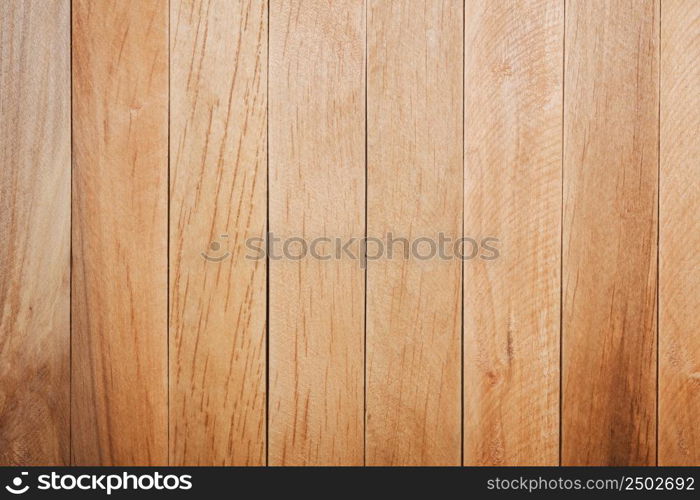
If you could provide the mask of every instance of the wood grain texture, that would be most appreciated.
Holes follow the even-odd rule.
[[[656,452],[656,292],[657,260],[658,103],[659,1],[651,0],[637,2],[569,0],[566,4],[564,154],[563,301],[563,352],[562,465],[654,465]]]
[[[256,0],[232,3],[225,0],[200,1],[180,0],[171,2],[170,125],[171,190],[170,209],[170,284],[171,288],[170,339],[170,465],[263,465],[265,460],[265,355],[266,273],[265,260],[245,259],[245,240],[264,237],[266,223],[266,146],[267,2]]]
[[[533,2],[480,0],[465,3],[465,151],[464,234],[477,240],[497,237],[500,255],[493,261],[490,251],[464,263],[464,465],[559,465],[559,394],[561,194],[562,127],[563,1],[545,0]]]
[[[440,232],[454,240],[461,237],[462,208],[463,2],[446,0],[411,0],[399,2],[369,0],[367,17],[368,47],[367,123],[368,131],[368,237],[386,239],[388,234],[411,241],[426,237],[437,240]],[[367,375],[366,456],[368,465],[459,465],[461,452],[461,260],[405,258],[399,242],[393,257],[367,262]],[[419,250],[423,256],[431,250],[423,243]]]
[[[661,30],[660,209],[659,288],[659,465],[700,466],[700,344],[700,265],[697,258],[700,245],[700,199],[700,142],[697,137],[700,129],[700,2],[693,0],[664,0],[661,5]]]
[[[167,354],[167,274],[168,2],[163,0],[145,2],[137,1],[76,0],[73,4],[73,255],[72,284],[72,462],[77,465],[165,465],[168,459]]]
[[[34,1],[7,1],[0,4],[0,360],[0,465],[68,465],[69,459],[70,245],[70,8],[68,0]]]
[[[270,3],[269,110],[269,204],[270,232],[282,239],[300,237],[310,241],[316,238],[360,238],[364,236],[365,148],[365,71],[364,67],[365,41],[364,2],[360,0],[317,1],[313,0],[287,0]],[[315,247],[319,256],[332,256],[331,260],[278,258],[269,257],[269,461],[271,465],[361,465],[363,461],[363,375],[364,273],[359,260],[342,255],[336,259],[333,241]],[[299,255],[300,244],[288,245],[289,256]],[[279,258],[283,249],[280,242],[274,248]],[[358,253],[358,244],[351,246]]]

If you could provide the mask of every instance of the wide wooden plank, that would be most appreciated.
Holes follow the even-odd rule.
[[[656,460],[656,313],[657,245],[659,0],[624,2],[616,0],[568,0],[566,7],[564,134],[563,321],[562,465],[653,465]]]
[[[72,462],[77,465],[165,465],[168,459],[167,354],[167,272],[168,4],[166,0],[143,1],[76,0],[73,4],[73,252],[72,287]]]
[[[171,197],[170,202],[170,465],[263,465],[265,458],[265,349],[266,273],[265,259],[245,259],[245,240],[264,237],[266,225],[266,144],[267,2],[255,0],[232,3],[226,0],[171,1],[170,120]]]
[[[0,465],[67,465],[69,461],[69,440],[70,262],[70,5],[68,0],[0,1],[0,327]]]
[[[368,43],[367,123],[368,169],[368,236],[387,241],[391,232],[393,239],[406,238],[421,256],[430,255],[432,244],[418,238],[438,240],[440,232],[453,241],[461,237],[462,210],[463,102],[463,2],[447,0],[408,0],[400,2],[369,0],[367,17]],[[405,243],[394,243],[394,254],[367,262],[367,363],[366,456],[368,465],[459,465],[461,458],[461,260],[422,257],[404,254]],[[377,244],[368,244],[368,256],[376,256]]]
[[[273,245],[269,265],[269,461],[271,465],[333,464],[358,465],[363,463],[364,272],[359,261],[341,252],[336,259],[335,238],[343,242],[364,236],[365,172],[364,160],[365,104],[365,8],[363,0],[318,1],[314,0],[285,0],[270,3],[269,106],[269,230],[282,240]],[[309,244],[316,238],[332,239],[315,246],[315,252],[325,260],[310,256],[299,260],[301,242],[287,244],[287,258],[282,257],[284,240],[303,237]],[[351,246],[357,258],[358,243]]]
[[[559,395],[561,198],[563,41],[564,20],[563,1],[551,0],[533,2],[480,0],[466,2],[465,25],[465,151],[464,234],[481,243],[487,238],[498,239],[488,244],[499,249],[498,258],[489,250],[464,263],[464,465],[559,465]]]
[[[700,344],[700,267],[696,256],[700,245],[700,199],[700,143],[698,136],[700,125],[700,2],[693,0],[664,0],[661,5],[660,197],[659,298],[659,465],[700,466]]]

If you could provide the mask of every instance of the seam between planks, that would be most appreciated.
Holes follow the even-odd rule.
[[[170,295],[171,291],[170,282],[170,240],[171,236],[170,227],[171,203],[171,159],[170,155],[171,143],[171,58],[171,2],[168,0],[167,6],[168,10],[167,18],[168,24],[167,28],[168,66],[168,102],[167,117],[168,121],[167,128],[167,225],[166,252],[167,252],[166,267],[166,281],[167,285],[166,306],[166,325],[167,333],[166,337],[167,345],[166,349],[167,357],[167,413],[168,417],[167,426],[167,464],[171,465],[171,453],[170,430],[171,423],[170,414],[170,346]]]
[[[73,153],[74,149],[73,140],[73,35],[72,10],[73,4],[70,0],[69,7],[69,14],[68,25],[69,33],[69,48],[70,52],[69,56],[70,86],[70,203],[69,230],[70,243],[69,274],[69,405],[69,448],[68,465],[73,465],[72,411],[73,397],[72,393],[73,383],[73,366],[72,347],[73,343],[72,310],[73,252],[73,161],[74,157]]]
[[[465,212],[465,188],[466,176],[465,171],[466,167],[465,156],[465,128],[466,112],[465,112],[466,100],[466,5],[465,1],[462,6],[462,35],[461,37],[462,47],[462,130],[461,134],[462,140],[462,187],[461,192],[462,196],[461,205],[461,237],[464,238]],[[460,267],[461,276],[460,281],[460,381],[461,388],[460,393],[460,410],[461,414],[460,423],[460,465],[464,467],[464,441],[465,413],[464,408],[465,392],[465,383],[464,370],[465,370],[464,351],[464,303],[465,299],[464,288],[464,260],[461,258]]]
[[[364,185],[365,190],[364,197],[364,219],[365,255],[361,256],[364,261],[364,307],[363,330],[363,465],[367,466],[367,313],[368,267],[366,257],[366,245],[368,233],[368,61],[368,18],[367,13],[369,0],[365,0],[364,5],[364,29],[365,33],[364,62],[364,159],[365,180]]]
[[[566,71],[566,10],[567,0],[563,0],[563,18],[562,41],[562,92],[561,131],[561,192],[560,215],[560,273],[559,277],[560,287],[559,334],[559,441],[558,445],[559,463],[560,467],[562,463],[563,437],[563,375],[564,371],[563,362],[563,342],[564,338],[563,323],[563,296],[564,292],[563,287],[564,283],[563,276],[564,242],[563,244],[564,230],[564,169],[565,147],[565,93]]]
[[[270,391],[269,376],[270,358],[269,354],[270,338],[270,266],[269,251],[266,251],[265,272],[266,279],[265,296],[265,459],[264,463],[265,467],[269,467],[269,409]],[[266,233],[265,237],[266,241],[270,230],[270,202],[269,161],[270,156],[269,141],[269,126],[270,118],[269,113],[270,105],[269,89],[270,71],[270,11],[271,5],[269,0],[267,4],[266,29],[266,102],[265,124],[266,128],[266,166],[265,170],[266,182],[266,194],[265,198],[266,208],[266,224],[265,222]]]
[[[662,63],[661,58],[662,54],[661,49],[662,37],[661,28],[662,0],[659,0],[658,41],[658,67],[657,102],[658,106],[657,111],[657,174],[656,213],[657,217],[656,254],[656,298],[655,302],[656,306],[656,389],[655,456],[655,464],[659,466],[659,356],[660,334],[660,324],[659,320],[660,298],[660,234],[661,230],[660,207],[661,185],[661,171],[660,167],[661,155],[660,145],[661,139],[661,85]]]

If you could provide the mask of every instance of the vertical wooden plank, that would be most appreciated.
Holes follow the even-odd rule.
[[[266,222],[266,139],[267,1],[253,0],[232,3],[226,0],[171,0],[171,70],[170,149],[171,166],[170,235],[170,445],[172,465],[263,465],[265,458],[265,339],[266,289],[265,260],[248,260],[244,254],[246,239],[264,237]]]
[[[287,0],[270,3],[269,158],[270,231],[281,241],[274,245],[269,264],[269,462],[273,465],[360,465],[363,461],[364,272],[359,261],[343,254],[335,258],[335,237],[345,241],[364,237],[365,169],[364,163],[365,99],[365,10],[363,0],[318,1],[314,0]],[[310,255],[300,260],[301,244],[288,245],[288,258],[281,258],[285,239],[304,238],[309,244],[318,237],[334,240],[316,246],[316,254],[331,260],[319,260]],[[351,246],[357,257],[358,243]]]
[[[697,137],[700,126],[700,12],[700,2],[693,0],[663,0],[661,7],[660,194],[659,305],[659,465],[700,466],[700,333],[700,320],[697,313],[700,309],[700,268],[696,254],[700,248],[700,200],[700,142]]]
[[[562,465],[654,465],[656,452],[656,305],[657,241],[659,1],[651,0],[636,2],[568,0],[566,8],[564,135],[563,319],[563,378]]]
[[[0,368],[0,465],[67,465],[69,461],[69,374],[70,330],[69,320],[70,274],[70,5],[68,0],[0,2],[0,5],[0,194]]]
[[[464,234],[478,241],[496,237],[500,255],[494,260],[490,252],[464,263],[464,460],[466,465],[559,465],[559,392],[562,105],[564,6],[561,0],[546,0],[534,2],[477,0],[466,2],[465,23],[465,152]]]
[[[460,238],[462,218],[463,2],[447,0],[410,0],[399,2],[371,0],[368,5],[368,84],[367,91],[368,163],[368,237],[388,241],[388,234],[414,242],[426,237],[438,241],[439,232],[454,240]],[[459,465],[461,453],[461,260],[419,259],[415,254],[406,259],[399,242],[391,259],[386,256],[367,263],[367,380],[366,451],[368,465]],[[428,256],[430,243],[418,243],[418,253]],[[368,245],[368,255],[376,255],[375,243]]]
[[[167,463],[167,277],[168,1],[142,1],[77,0],[73,2],[73,126],[74,134],[72,328],[72,461],[77,465],[162,465]]]

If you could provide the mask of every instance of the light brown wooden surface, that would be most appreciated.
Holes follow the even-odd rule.
[[[698,183],[700,179],[700,1],[684,0],[9,0],[0,3],[0,465],[460,465],[700,465],[700,368]],[[418,238],[433,238],[448,256],[424,259],[431,244]],[[462,253],[477,253],[464,263],[454,257],[454,240],[463,236]],[[268,226],[272,233],[270,262],[260,253]],[[362,260],[360,238],[369,234],[369,263]],[[307,255],[299,261],[300,240],[282,245],[289,237],[305,238]],[[402,237],[415,245],[407,259]]]
[[[269,229],[279,238],[303,237],[308,241],[319,237],[360,238],[364,235],[365,150],[364,75],[365,35],[364,2],[360,0],[321,2],[313,0],[289,0],[270,3],[269,108]],[[363,376],[364,272],[359,261],[342,255],[340,259],[276,259],[269,257],[269,464],[274,465],[361,465],[363,461]],[[318,255],[334,255],[335,244],[328,242],[317,247]],[[300,244],[288,245],[289,255],[299,255]],[[277,255],[282,255],[282,243],[276,244]]]
[[[266,168],[267,2],[261,1],[229,2],[225,0],[199,1],[171,0],[170,125],[171,198],[170,203],[170,464],[175,465],[261,465],[265,463],[265,333],[266,291],[265,260],[245,259],[245,239],[264,236],[266,224]]]
[[[77,465],[164,465],[168,462],[167,337],[167,271],[168,19],[167,0],[139,1],[76,0],[73,4],[73,245],[72,296],[72,462]]]
[[[479,0],[466,2],[465,27],[465,145],[464,234],[480,242],[485,238],[497,238],[500,255],[496,260],[485,260],[492,252],[486,252],[464,263],[464,465],[557,465],[559,461],[559,390],[561,206],[563,27],[563,2],[555,0],[532,2]]]
[[[698,195],[700,191],[700,75],[700,2],[692,0],[664,0],[661,5],[661,98],[660,176],[659,319],[659,465],[700,466],[700,318],[700,264],[697,259],[700,246],[700,203]]]
[[[0,2],[0,406],[0,465],[67,465],[69,461],[69,437],[70,267],[70,13],[68,0]]]
[[[388,232],[411,241],[425,237],[437,239],[440,232],[453,239],[461,238],[462,206],[462,126],[463,12],[461,2],[443,0],[392,2],[369,0],[367,17],[368,53],[367,101],[368,237],[386,239]],[[392,259],[384,258],[367,262],[367,362],[366,459],[368,465],[459,465],[461,458],[461,338],[461,260],[405,259],[399,242]],[[423,243],[418,252],[425,256],[431,249]],[[367,254],[376,250],[370,243]]]
[[[656,313],[657,233],[659,1],[649,0],[638,2],[568,0],[566,6],[564,133],[563,317],[562,465],[654,465],[656,460]]]

